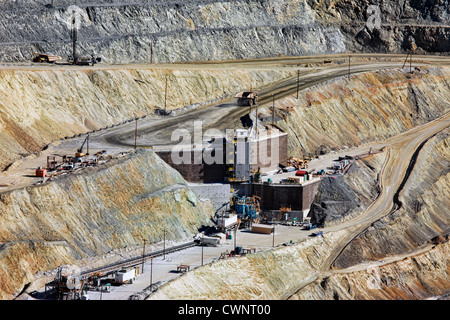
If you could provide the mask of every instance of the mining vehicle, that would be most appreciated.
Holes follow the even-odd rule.
[[[34,53],[33,62],[46,63],[53,63],[56,61],[62,60],[62,57],[48,53]]]
[[[235,98],[239,99],[237,101],[238,105],[243,106],[251,106],[257,104],[258,100],[258,92],[256,91],[250,91],[246,92],[240,92],[235,95]]]
[[[78,65],[83,65],[87,66],[91,64],[93,65],[99,62],[101,62],[101,57],[97,57],[91,56],[92,57],[87,56],[81,57],[76,57],[75,61],[74,58],[71,56],[69,56],[67,60],[67,61],[69,64]]]

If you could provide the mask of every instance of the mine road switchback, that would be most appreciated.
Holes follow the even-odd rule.
[[[273,93],[275,100],[291,95],[295,95],[297,88],[297,78],[299,83],[298,89],[302,90],[326,81],[359,73],[402,67],[406,55],[390,54],[337,54],[299,57],[286,57],[218,62],[214,61],[202,63],[168,64],[105,65],[83,66],[56,65],[46,66],[38,65],[10,64],[0,66],[0,70],[95,70],[134,69],[158,69],[171,70],[184,69],[188,70],[239,69],[273,69],[292,70],[292,76],[267,86],[259,89],[259,106],[263,107],[271,105]],[[150,115],[140,119],[136,130],[135,121],[131,121],[108,128],[104,128],[90,133],[90,145],[92,150],[97,151],[106,149],[114,153],[127,152],[135,146],[135,136],[137,133],[137,147],[166,146],[175,145],[170,141],[173,131],[181,125],[192,133],[194,121],[202,121],[204,130],[211,128],[222,130],[229,128],[231,124],[239,122],[241,117],[249,113],[249,108],[237,106],[235,98],[230,97],[219,102],[208,104],[189,110],[178,110],[176,116],[160,116]],[[21,188],[31,185],[33,181],[28,177],[34,174],[34,168],[44,164],[47,156],[62,154],[70,154],[79,147],[85,138],[85,133],[79,136],[55,141],[33,158],[24,158],[16,162],[13,170],[7,170],[0,178],[0,192]],[[450,58],[441,56],[426,56],[418,55],[413,57],[414,67],[430,64],[450,65]],[[349,56],[353,60],[349,71],[346,62]],[[330,64],[324,64],[324,60],[332,60]],[[301,70],[298,78],[297,70]],[[312,64],[312,67],[304,67]]]
[[[350,231],[348,237],[333,249],[319,270],[302,283],[296,290],[297,291],[318,278],[331,273],[344,271],[332,268],[335,261],[350,242],[376,221],[392,212],[394,194],[398,191],[405,176],[412,157],[421,144],[432,136],[449,127],[450,112],[437,119],[380,142],[366,144],[364,148],[383,149],[387,156],[380,173],[380,193],[378,197],[366,211],[357,217],[334,226],[323,228],[324,236],[328,233],[346,229]],[[300,77],[300,90],[306,89],[319,83],[354,74],[392,68],[401,68],[404,62],[405,55],[387,55],[365,54],[350,55],[354,60],[349,73],[345,60],[349,54],[306,57],[274,58],[257,60],[163,65],[97,65],[92,67],[54,66],[41,66],[35,67],[15,65],[1,66],[0,69],[54,70],[75,68],[84,70],[99,69],[144,68],[179,69],[212,69],[241,68],[255,69],[264,68],[291,68],[296,71],[300,68],[303,72]],[[170,145],[169,138],[174,129],[181,124],[191,127],[194,120],[203,120],[205,129],[212,128],[223,129],[247,113],[248,109],[234,105],[234,100],[230,98],[223,101],[180,113],[172,117],[148,117],[139,120],[139,127],[137,131],[138,145],[146,147],[158,145],[162,146]],[[0,190],[2,192],[30,185],[30,178],[22,178],[29,168],[36,168],[39,162],[44,163],[47,156],[56,153],[62,154],[75,151],[86,137],[82,136],[59,141],[40,153],[40,155],[32,159],[24,159],[12,170],[8,170],[0,179],[0,184],[7,179],[16,182]],[[91,148],[95,150],[112,149],[117,153],[129,150],[134,145],[135,123],[130,122],[121,125],[91,133]],[[294,94],[297,88],[297,76],[294,75],[286,79],[260,89],[260,107],[271,103],[273,94],[279,99]],[[413,56],[415,66],[431,64],[450,65],[450,58],[437,56]],[[341,62],[312,68],[302,68],[301,64],[316,63],[330,58]],[[138,263],[138,257],[133,261],[122,261],[121,263],[130,264]],[[118,267],[105,265],[104,270]],[[288,298],[296,292],[290,292],[284,297]],[[227,103],[228,107],[219,107]],[[86,273],[91,273],[95,271],[90,270]]]
[[[321,230],[325,233],[329,233],[345,229],[350,233],[332,250],[330,255],[326,258],[320,269],[301,284],[296,290],[286,294],[285,298],[288,298],[316,279],[326,277],[333,273],[339,273],[348,272],[358,269],[364,269],[366,265],[358,265],[342,270],[334,268],[333,265],[336,260],[349,243],[368,228],[376,221],[394,212],[398,209],[394,201],[394,197],[397,192],[401,193],[401,187],[402,183],[412,169],[410,165],[414,161],[413,156],[420,152],[420,148],[432,137],[450,126],[450,111],[437,119],[392,137],[379,144],[371,144],[375,148],[384,148],[386,155],[385,161],[380,172],[379,186],[381,191],[377,198],[366,210],[366,211],[357,217],[331,227],[326,227]],[[373,265],[380,265],[404,259],[405,257],[423,253],[431,249],[433,245],[427,245],[408,253],[391,257],[382,261],[372,262]]]

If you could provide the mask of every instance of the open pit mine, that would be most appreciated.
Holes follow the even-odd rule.
[[[15,1],[4,0],[0,4],[0,300],[449,300],[450,291],[450,6],[448,1],[379,0],[369,1],[293,0],[191,1],[89,0]]]

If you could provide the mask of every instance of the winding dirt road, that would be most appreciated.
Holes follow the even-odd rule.
[[[378,220],[396,210],[395,195],[401,194],[401,187],[416,153],[425,142],[437,133],[448,127],[450,122],[450,112],[440,118],[379,143],[367,144],[364,148],[384,149],[387,155],[386,160],[380,173],[380,186],[381,192],[376,201],[360,216],[335,226],[322,229],[325,234],[345,229],[350,232],[330,253],[317,272],[306,279],[292,292],[285,294],[287,298],[316,279],[334,272],[342,272],[342,270],[333,270],[333,265],[340,254],[352,240]],[[240,122],[240,118],[249,112],[249,107],[237,107],[234,99],[227,99],[219,103],[180,113],[172,117],[151,116],[138,120],[138,146],[173,145],[171,134],[176,128],[185,128],[192,132],[194,120],[202,120],[204,130],[211,128],[222,130]],[[85,135],[67,140],[52,145],[37,157],[24,159],[0,178],[0,183],[7,187],[0,188],[0,192],[27,186],[34,182],[36,178],[26,177],[27,173],[31,176],[37,166],[44,164],[48,155],[73,153],[85,139]],[[136,122],[130,122],[123,125],[91,133],[90,138],[91,153],[101,150],[107,149],[113,153],[123,152],[133,148]],[[218,63],[208,63],[204,65],[183,65],[183,68],[291,68],[297,71],[299,64],[317,62],[326,57],[316,56],[317,57],[268,59],[242,62]],[[325,81],[348,75],[348,66],[344,63],[337,63],[301,73],[299,90],[304,89]],[[297,77],[294,76],[264,88],[259,88],[261,107],[272,102],[272,93],[279,99],[295,93],[297,88]],[[402,68],[404,56],[390,56],[383,61],[375,60],[360,60],[353,63],[350,72],[352,74],[390,68]],[[439,64],[450,64],[450,59],[443,57],[425,57]],[[158,65],[154,68],[180,68],[180,66],[169,65],[165,66]],[[371,59],[379,55],[359,55],[359,58]],[[346,55],[332,57],[342,62]],[[125,66],[109,66],[109,68],[120,68]],[[423,59],[422,63],[430,62]],[[96,68],[106,68],[104,65]]]
[[[419,248],[414,252],[390,257],[382,261],[374,262],[367,264],[356,265],[342,270],[333,268],[333,264],[342,252],[352,240],[372,225],[376,221],[396,211],[402,203],[397,203],[399,200],[395,198],[402,193],[402,187],[414,166],[415,160],[422,147],[427,141],[438,133],[450,127],[450,111],[446,114],[435,120],[388,139],[384,142],[379,144],[370,144],[374,148],[383,148],[386,154],[386,158],[381,170],[379,184],[381,192],[376,200],[368,207],[366,211],[357,217],[334,226],[321,229],[325,234],[345,229],[349,232],[330,253],[330,254],[324,261],[320,269],[300,284],[295,291],[291,291],[285,295],[286,299],[317,279],[328,276],[333,273],[354,272],[352,271],[367,269],[368,266],[375,266],[402,260],[406,257],[422,253],[430,250],[433,246],[427,246],[423,248]]]
[[[1,70],[70,70],[74,69],[87,70],[102,70],[128,68],[137,69],[163,69],[172,70],[176,69],[197,70],[237,69],[260,70],[291,70],[293,76],[263,88],[259,88],[260,100],[258,104],[262,107],[272,102],[272,94],[278,99],[295,94],[297,87],[297,70],[300,70],[299,85],[299,91],[319,83],[344,76],[348,76],[349,72],[347,63],[348,55],[325,55],[323,56],[287,57],[253,60],[180,64],[134,65],[105,65],[99,64],[94,66],[40,65],[24,65],[14,64],[0,66]],[[198,120],[202,121],[203,130],[214,128],[220,130],[240,126],[242,117],[250,111],[248,107],[240,107],[236,105],[236,99],[230,98],[214,104],[207,105],[191,110],[181,111],[177,110],[177,116],[162,116],[150,115],[137,121],[137,146],[169,146],[179,143],[171,140],[172,133],[179,128],[185,129],[192,133],[194,121]],[[8,170],[0,176],[0,192],[26,187],[40,180],[34,177],[35,169],[46,164],[47,156],[56,155],[73,154],[82,144],[87,135],[83,134],[78,137],[64,140],[57,140],[38,155],[31,155],[18,161]],[[124,124],[90,133],[90,146],[91,154],[104,149],[115,154],[133,149],[135,140],[136,121],[131,121]],[[401,68],[404,63],[404,56],[398,55],[354,54],[349,75],[358,73],[390,68]],[[434,56],[415,56],[414,61],[414,66],[431,63],[444,64],[450,64],[450,58]],[[331,59],[331,63],[324,64],[324,59]]]

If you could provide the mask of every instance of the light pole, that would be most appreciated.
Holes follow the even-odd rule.
[[[163,260],[165,260],[165,229],[163,229]]]
[[[274,123],[275,109],[274,94],[272,94],[272,100],[273,104],[272,109],[272,126],[274,126]]]
[[[203,240],[204,234],[202,231],[202,240],[201,244],[202,248],[201,259],[201,264],[203,267],[203,255],[204,257],[203,252],[203,248],[204,244]]]
[[[150,290],[152,293],[152,277],[153,261],[153,255],[151,258],[151,268],[150,272],[151,270],[150,275]]]
[[[350,79],[350,69],[351,57],[349,54],[349,57],[348,60],[349,58],[348,63],[348,76]]]
[[[274,248],[275,244],[275,224],[273,224],[273,241],[272,245]]]
[[[145,255],[145,245],[147,240],[145,239],[143,240],[144,242],[142,257],[142,272],[140,273],[144,273],[144,269]]]
[[[137,134],[138,122],[138,118],[136,118],[135,123],[135,136],[134,149],[138,148],[137,147]]]

